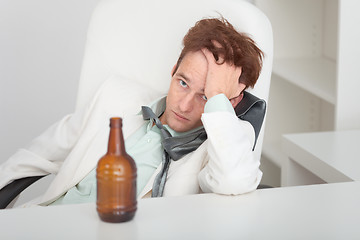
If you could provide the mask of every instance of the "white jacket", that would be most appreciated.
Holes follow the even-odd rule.
[[[145,105],[157,98],[160,94],[145,89],[133,81],[112,77],[103,84],[87,107],[63,118],[30,143],[28,147],[17,151],[10,159],[0,166],[0,189],[14,179],[51,173],[56,175],[45,194],[31,203],[34,204],[46,205],[56,199],[78,183],[97,165],[97,161],[106,153],[109,130],[109,118],[115,116],[123,117],[123,130],[125,139],[140,127],[143,123],[142,116],[137,114],[140,110],[140,106]],[[254,159],[252,148],[255,137],[254,130],[248,122],[240,120],[234,115],[227,112],[216,112],[202,114],[202,121],[207,133],[208,138],[197,150],[170,164],[166,185],[164,191],[164,196],[170,196],[192,194],[203,192],[212,192],[222,194],[241,194],[255,190],[261,179],[262,174],[259,169],[260,161]],[[161,167],[160,165],[143,190],[139,197],[149,196],[154,179]]]

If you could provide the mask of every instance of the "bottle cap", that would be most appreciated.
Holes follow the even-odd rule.
[[[110,118],[110,127],[113,128],[121,128],[122,126],[122,118],[118,117],[114,117]]]

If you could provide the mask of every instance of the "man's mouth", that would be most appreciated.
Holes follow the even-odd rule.
[[[173,111],[173,112],[177,118],[178,119],[184,121],[189,121],[189,119],[184,116]]]

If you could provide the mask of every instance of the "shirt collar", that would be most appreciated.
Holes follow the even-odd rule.
[[[163,96],[155,100],[148,105],[147,106],[151,108],[151,109],[155,114],[158,118],[165,110],[166,106],[166,96]],[[138,115],[142,115],[142,111],[141,110],[136,114]]]

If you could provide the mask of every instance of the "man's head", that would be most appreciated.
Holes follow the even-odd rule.
[[[166,108],[164,113],[160,118],[163,124],[167,124],[173,129],[178,132],[184,132],[193,129],[202,125],[201,118],[206,101],[205,92],[205,86],[208,73],[208,58],[204,54],[204,49],[209,50],[213,55],[215,60],[222,59],[216,63],[220,65],[225,63],[241,68],[241,74],[238,80],[234,79],[246,88],[254,86],[260,73],[263,53],[258,49],[253,40],[244,34],[236,31],[233,26],[224,19],[205,19],[196,23],[196,25],[188,31],[183,41],[184,47],[179,58],[172,71],[172,78],[166,102]]]
[[[244,83],[248,87],[254,87],[255,84],[260,74],[262,64],[263,52],[257,47],[255,43],[247,34],[238,32],[226,19],[222,18],[218,19],[214,17],[209,19],[204,19],[197,22],[194,27],[192,27],[184,37],[183,42],[184,47],[180,55],[176,65],[178,68],[187,53],[199,51],[205,48],[212,52],[215,57],[222,56],[225,62],[230,63],[242,68],[242,73],[238,82]],[[174,72],[175,74],[177,67]]]

